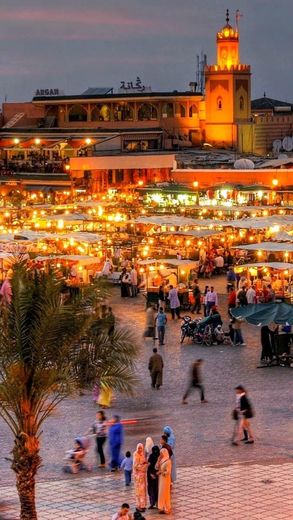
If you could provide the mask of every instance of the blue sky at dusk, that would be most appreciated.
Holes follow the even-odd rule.
[[[118,88],[121,80],[130,81],[140,75],[145,85],[151,85],[153,90],[186,90],[190,81],[195,81],[196,54],[204,51],[208,56],[208,63],[214,63],[216,58],[215,45],[216,33],[225,22],[226,7],[231,9],[231,23],[235,21],[235,11],[238,7],[243,14],[240,31],[241,37],[240,53],[242,63],[251,63],[253,75],[253,97],[261,97],[265,91],[268,96],[293,102],[292,37],[293,0],[239,0],[235,2],[223,0],[21,0],[0,0],[0,101],[7,95],[9,101],[30,100],[37,88],[59,88],[68,94],[80,93],[90,86],[108,86]]]

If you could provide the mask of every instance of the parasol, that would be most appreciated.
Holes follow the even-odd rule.
[[[231,309],[231,313],[235,318],[239,318],[244,319],[248,322],[252,324],[260,326],[267,325],[273,322],[277,324],[289,325],[293,325],[293,305],[282,302],[278,303],[274,303],[254,304],[249,304],[245,306]]]

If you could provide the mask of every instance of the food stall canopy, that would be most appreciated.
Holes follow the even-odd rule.
[[[94,233],[86,232],[81,232],[83,231],[79,232],[75,232],[57,235],[59,239],[64,239],[68,240],[72,239],[76,241],[81,242],[95,243],[101,241],[105,238],[103,235],[99,235]]]
[[[293,242],[293,235],[284,231],[282,231],[271,237],[271,240],[278,242]]]
[[[222,223],[222,227],[231,227],[243,229],[260,229],[269,228],[275,226],[284,227],[289,226],[293,226],[293,215],[275,215],[270,217],[260,217],[241,219],[228,220]]]
[[[244,269],[255,268],[261,268],[265,267],[266,268],[271,268],[277,270],[286,270],[290,271],[293,270],[293,265],[292,263],[280,262],[264,262],[260,263],[251,263],[234,266],[235,271],[237,272]]]
[[[254,251],[255,250],[273,252],[293,252],[293,244],[285,243],[267,242],[263,242],[261,243],[257,243],[245,245],[232,246],[232,248],[236,249],[245,250],[250,250]]]
[[[154,259],[147,259],[145,260],[139,260],[138,263],[140,265],[151,265],[156,263],[159,262],[158,260]]]
[[[69,262],[78,263],[85,266],[88,265],[98,264],[100,263],[100,259],[96,257],[85,255],[54,255],[50,256],[36,256],[35,261],[39,262],[37,261],[45,262],[43,261],[61,260],[65,260]]]
[[[166,264],[171,265],[175,267],[184,267],[188,269],[192,269],[198,266],[198,261],[183,260],[166,258],[165,259],[161,259],[158,261],[162,264]]]
[[[44,232],[40,232],[32,230],[23,230],[19,232],[14,234],[13,233],[1,234],[0,235],[0,242],[8,242],[25,241],[36,242],[40,240],[51,238],[56,238],[55,235],[48,233]]]
[[[57,214],[44,217],[40,217],[41,220],[62,220],[68,222],[80,221],[84,221],[93,220],[88,216],[90,215],[82,214],[75,213],[73,214]]]
[[[216,231],[207,229],[202,229],[204,230],[196,230],[182,231],[166,232],[160,233],[160,236],[172,235],[198,238],[202,238],[214,236],[221,234],[225,233],[223,232],[225,231],[221,230]]]
[[[253,304],[249,304],[245,306],[241,307],[237,307],[231,310],[232,315],[237,318],[244,319],[248,322],[252,324],[260,326],[267,325],[271,323],[281,324],[286,325],[286,324],[293,325],[293,305],[288,304],[281,302],[283,303],[273,303]]]

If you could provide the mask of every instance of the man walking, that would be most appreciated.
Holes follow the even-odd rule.
[[[159,311],[156,317],[156,323],[158,334],[159,345],[161,346],[164,345],[164,341],[165,331],[167,321],[167,317],[163,309],[163,307],[161,307],[160,306]]]
[[[178,319],[180,319],[180,303],[178,295],[178,292],[177,288],[174,288],[173,285],[170,285],[170,289],[168,297],[170,303],[170,307],[172,319],[173,321],[175,318],[175,314],[176,314]]]
[[[213,286],[211,286],[210,290],[207,292],[205,297],[206,311],[207,316],[209,316],[212,307],[219,305],[218,304],[218,297],[216,291],[215,291]]]
[[[136,270],[134,265],[133,264],[130,272],[131,288],[131,297],[136,297],[137,295],[137,291],[138,279],[137,270]]]
[[[203,363],[203,359],[199,359],[193,363],[191,367],[190,380],[189,385],[183,397],[182,404],[188,404],[187,402],[187,398],[193,388],[197,388],[200,390],[201,396],[201,403],[205,403],[209,402],[205,400],[204,391],[204,387],[202,383],[201,372],[201,367]]]
[[[150,372],[151,379],[151,383],[152,387],[157,389],[158,390],[162,384],[163,371],[163,367],[164,365],[162,356],[157,352],[157,348],[153,348],[153,355],[150,357],[149,362],[148,368]]]
[[[194,304],[191,311],[192,313],[196,312],[198,315],[201,311],[201,292],[199,287],[198,280],[195,280],[193,290]]]

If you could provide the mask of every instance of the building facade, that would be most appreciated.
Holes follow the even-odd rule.
[[[117,93],[110,89],[89,89],[80,95],[68,96],[53,91],[53,96],[39,91],[30,103],[4,103],[2,110],[2,125],[0,129],[0,170],[4,175],[15,172],[69,173],[74,181],[95,190],[102,190],[118,183],[134,185],[138,182],[155,182],[168,179],[173,168],[174,153],[179,150],[195,148],[206,144],[211,147],[237,150],[241,153],[252,153],[265,154],[273,150],[276,140],[280,141],[278,148],[282,149],[284,137],[292,135],[293,113],[290,103],[275,102],[271,107],[271,99],[264,97],[251,103],[251,75],[250,66],[242,63],[240,59],[238,23],[234,28],[230,23],[229,13],[227,10],[226,23],[216,35],[217,60],[215,64],[207,65],[205,71],[205,95],[193,89],[185,92],[151,92],[139,82],[131,88],[126,87]]]

